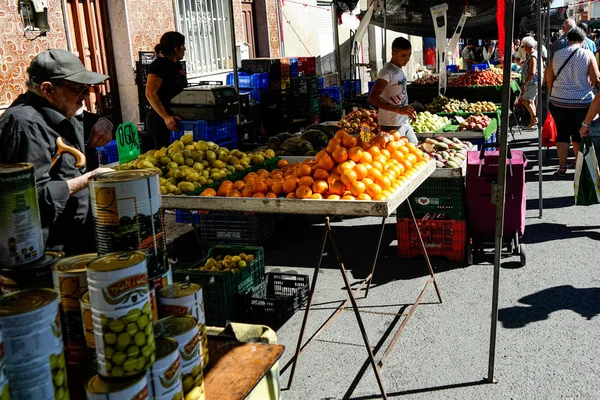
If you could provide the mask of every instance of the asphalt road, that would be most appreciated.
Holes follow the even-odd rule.
[[[523,242],[526,246],[527,266],[520,269],[517,256],[504,259],[500,275],[500,305],[495,372],[496,384],[484,383],[488,373],[488,356],[492,294],[492,260],[469,266],[432,258],[443,300],[439,305],[433,290],[428,292],[403,332],[382,369],[384,385],[390,398],[425,399],[595,399],[600,397],[600,359],[596,350],[600,333],[597,315],[600,311],[599,267],[596,257],[600,232],[599,206],[577,207],[573,205],[573,169],[565,179],[552,176],[557,164],[555,150],[551,150],[544,170],[544,217],[539,219],[537,143],[535,132],[518,135],[515,147],[525,150],[529,161],[527,172],[527,225]],[[292,388],[288,390],[289,364],[294,352],[304,312],[298,312],[277,331],[279,340],[286,348],[281,364],[282,399],[378,399],[380,395],[353,311],[345,310],[300,356]],[[425,283],[427,273],[423,259],[397,260],[395,217],[387,220],[379,262],[369,297],[357,300],[377,361],[383,354],[395,332]],[[277,237],[265,247],[268,269],[312,275],[323,226],[299,217],[280,220]],[[376,217],[337,221],[333,230],[343,248],[351,282],[356,282],[368,274],[379,221]],[[307,336],[313,334],[339,304],[347,298],[331,247],[327,247],[307,328]],[[173,238],[172,224],[168,223],[168,233]],[[179,225],[177,234],[189,228]]]

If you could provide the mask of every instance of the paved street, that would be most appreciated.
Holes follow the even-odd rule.
[[[538,219],[537,148],[536,134],[531,132],[517,137],[517,146],[526,151],[530,162],[527,171],[527,227],[523,241],[526,245],[528,265],[520,269],[517,257],[504,259],[501,271],[500,292],[500,310],[496,370],[497,385],[481,383],[487,372],[493,265],[491,261],[467,267],[436,258],[432,258],[444,302],[437,305],[434,291],[430,290],[405,329],[382,369],[384,384],[391,398],[424,399],[519,399],[598,398],[600,362],[596,349],[600,333],[597,315],[600,311],[600,294],[597,255],[600,221],[598,207],[573,207],[573,169],[566,178],[552,177],[556,165],[555,150],[550,151],[552,167],[544,168],[544,216]],[[353,312],[348,309],[302,354],[292,388],[282,392],[282,399],[372,399],[381,398]],[[379,360],[402,320],[396,314],[406,313],[425,282],[426,269],[422,260],[399,261],[396,257],[395,216],[388,220],[373,287],[368,298],[358,300],[369,337]],[[322,227],[308,224],[304,218],[281,220],[277,238],[265,248],[268,268],[311,275]],[[375,217],[336,222],[334,227],[346,226],[338,235],[353,283],[366,276],[379,222]],[[315,295],[315,310],[310,315],[307,334],[311,336],[346,297],[341,277],[331,248],[327,248]],[[284,368],[293,355],[303,315],[300,311],[278,330],[279,342],[287,347],[282,362],[281,384],[286,389],[290,369]]]

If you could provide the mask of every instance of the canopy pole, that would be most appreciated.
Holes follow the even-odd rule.
[[[382,66],[383,64],[384,66],[387,61],[387,7],[387,0],[383,0],[383,38],[382,59]]]
[[[335,60],[337,72],[337,82],[339,90],[342,118],[345,114],[344,101],[343,97],[341,60],[339,38],[338,19],[337,7],[334,2],[332,4],[333,33]]]
[[[239,80],[238,76],[237,55],[236,41],[235,32],[235,24],[234,15],[233,0],[228,0],[229,14],[229,24],[231,39],[232,54],[234,86],[238,100],[238,119],[241,114],[241,104],[239,96]]]
[[[542,66],[543,61],[542,58],[543,41],[542,28],[542,7],[541,0],[537,0],[537,10],[538,14],[537,23],[537,50],[538,54],[537,61],[538,78],[537,91],[538,94],[537,99],[537,110],[536,114],[538,118],[538,164],[539,208],[539,218],[542,218],[543,214],[543,176],[542,172],[543,166],[543,157],[542,128],[544,124],[542,110],[542,103],[543,99],[542,92],[542,82],[544,74]],[[545,23],[545,18],[543,22]]]
[[[491,383],[495,382],[494,375],[494,371],[496,348],[498,314],[499,282],[500,265],[501,263],[505,205],[507,148],[510,102],[511,69],[506,67],[511,65],[512,52],[510,50],[513,39],[515,8],[514,0],[503,0],[505,3],[505,36],[506,50],[504,53],[504,64],[503,75],[501,124],[499,146],[498,176],[497,183],[492,185],[492,201],[496,206],[495,248],[493,282],[493,292],[490,335],[488,372],[487,381]]]

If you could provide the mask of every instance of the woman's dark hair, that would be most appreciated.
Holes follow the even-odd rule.
[[[586,37],[585,33],[582,29],[578,27],[575,27],[568,32],[567,37],[568,41],[571,42],[576,43],[580,43],[584,41]]]
[[[160,39],[160,43],[155,46],[155,52],[164,56],[170,56],[175,54],[175,49],[181,47],[185,42],[185,37],[181,33],[174,31],[164,33]]]

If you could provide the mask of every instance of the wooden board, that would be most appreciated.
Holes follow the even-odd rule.
[[[182,196],[166,195],[162,196],[163,208],[170,209],[251,212],[277,214],[287,214],[357,216],[376,216],[387,217],[401,204],[436,170],[435,161],[431,160],[400,188],[396,191],[386,201],[353,201],[331,200],[308,200],[279,198],[275,199],[257,198],[204,197],[196,196]]]
[[[211,349],[209,355],[210,361],[209,368],[204,377],[206,400],[240,400],[245,398],[280,358],[284,350],[284,346],[280,345],[257,343],[219,342],[218,347]]]

